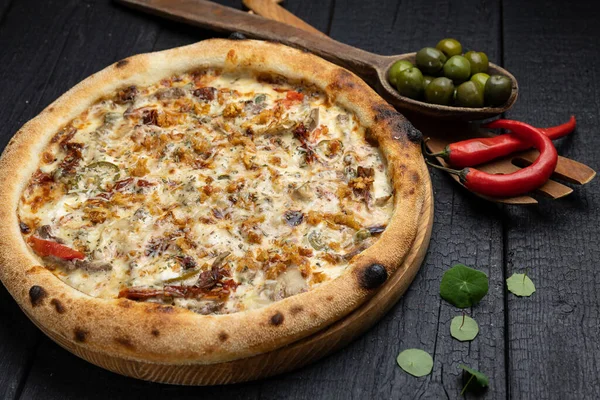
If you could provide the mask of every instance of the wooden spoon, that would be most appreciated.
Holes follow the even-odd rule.
[[[279,42],[312,52],[334,63],[354,72],[369,84],[385,99],[400,110],[417,114],[447,119],[470,120],[490,118],[506,111],[515,103],[518,93],[518,87],[516,79],[509,72],[498,66],[490,63],[489,70],[490,74],[499,74],[509,77],[512,82],[512,93],[507,102],[501,107],[469,108],[434,105],[418,101],[400,95],[387,81],[388,70],[395,61],[406,59],[414,63],[415,53],[390,56],[377,55],[336,41],[322,34],[313,33],[285,24],[203,0],[117,0],[122,4],[157,15],[186,23],[220,31],[239,32],[247,36]]]

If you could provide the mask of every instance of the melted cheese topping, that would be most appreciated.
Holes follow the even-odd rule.
[[[307,290],[342,274],[352,257],[369,246],[386,225],[393,211],[393,193],[380,151],[365,140],[365,132],[354,115],[327,100],[326,95],[309,86],[296,85],[280,78],[260,79],[248,73],[223,73],[214,69],[168,78],[151,87],[126,87],[112,98],[99,101],[56,134],[43,153],[40,165],[23,194],[18,211],[22,230],[33,250],[62,281],[89,295],[104,298],[124,297],[135,300],[174,304],[202,313],[229,313],[260,307]]]

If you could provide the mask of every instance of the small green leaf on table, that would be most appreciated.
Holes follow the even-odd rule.
[[[516,274],[516,273],[507,279],[507,286],[509,291],[514,294],[518,296],[525,296],[529,297],[536,291],[534,283],[531,280],[526,274]]]
[[[467,381],[464,386],[460,394],[461,396],[468,390],[472,390],[478,388],[483,388],[489,386],[489,380],[487,376],[479,371],[473,369],[461,364],[460,367],[462,369],[467,373],[468,377]]]
[[[459,308],[466,308],[478,303],[488,292],[488,277],[485,273],[466,266],[461,264],[458,264],[446,271],[443,276],[440,287],[440,294],[442,298],[455,306]]]
[[[403,351],[398,355],[397,360],[398,365],[406,372],[417,377],[421,377],[431,373],[433,366],[433,359],[428,353],[420,349],[408,349]]]
[[[451,322],[450,330],[452,337],[460,341],[471,341],[478,335],[479,329],[477,322],[473,319],[463,314],[462,316],[458,316],[453,318]]]

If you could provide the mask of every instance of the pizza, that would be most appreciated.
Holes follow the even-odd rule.
[[[211,39],[189,46],[123,59],[78,84],[20,129],[7,146],[0,161],[2,179],[0,215],[4,230],[0,236],[0,278],[26,314],[51,337],[76,349],[113,358],[171,364],[215,364],[268,352],[319,331],[359,307],[399,268],[415,238],[428,176],[420,155],[420,133],[355,75],[316,56],[281,45],[259,41]]]

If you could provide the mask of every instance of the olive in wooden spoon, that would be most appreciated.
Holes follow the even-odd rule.
[[[430,104],[402,96],[397,91],[388,81],[389,70],[395,62],[403,59],[415,64],[415,53],[392,56],[377,55],[336,41],[322,35],[307,32],[289,25],[204,0],[119,0],[119,3],[178,21],[219,31],[240,32],[250,37],[275,41],[310,51],[357,74],[368,83],[386,100],[401,110],[441,118],[469,120],[489,118],[505,112],[514,104],[518,93],[518,86],[515,78],[507,71],[493,64],[489,63],[489,75],[505,75],[512,83],[512,91],[508,100],[502,105],[498,107],[468,108]]]

